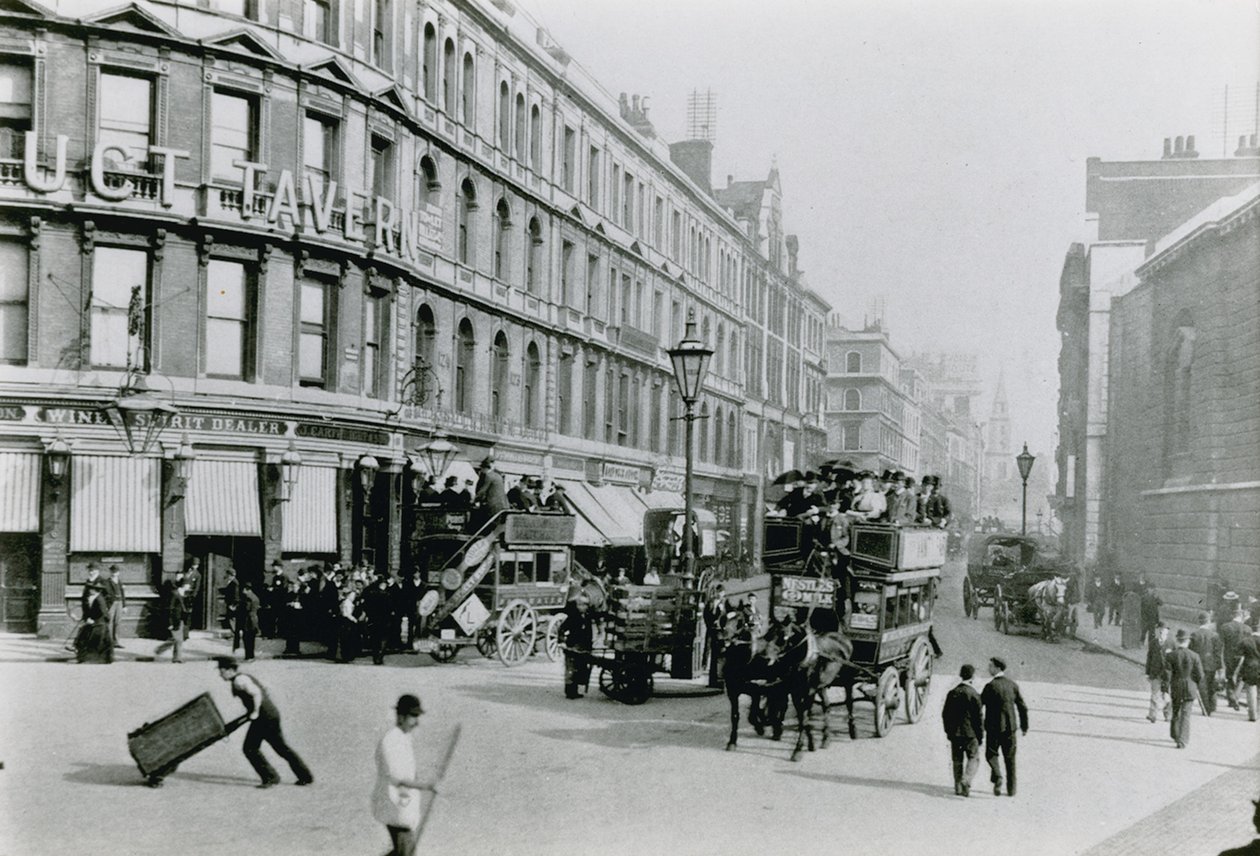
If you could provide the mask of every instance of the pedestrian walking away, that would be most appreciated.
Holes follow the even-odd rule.
[[[1017,745],[1016,728],[1026,736],[1029,726],[1028,710],[1016,682],[1005,676],[1006,663],[1000,658],[992,657],[989,663],[989,669],[992,679],[985,687],[980,697],[984,710],[984,723],[986,750],[986,758],[991,770],[991,779],[995,795],[1001,795],[1003,782],[1002,761],[1005,766],[1007,795],[1013,797],[1016,793],[1016,753]]]
[[[1167,628],[1161,621],[1149,641],[1145,669],[1145,673],[1149,687],[1149,706],[1147,718],[1152,723],[1156,722],[1161,713],[1165,721],[1171,720],[1171,708],[1168,693],[1168,687],[1166,671],[1167,639]]]
[[[111,642],[114,648],[121,648],[120,639],[121,620],[126,608],[126,597],[124,585],[121,579],[121,571],[117,565],[111,565],[109,569],[109,576],[104,582],[104,592],[106,604],[108,608],[108,625]]]
[[[1243,638],[1239,645],[1237,662],[1233,675],[1234,679],[1245,690],[1249,721],[1255,722],[1257,718],[1257,695],[1260,684],[1260,615],[1253,613],[1250,617],[1250,635]]]
[[[1198,698],[1199,687],[1203,680],[1203,667],[1199,656],[1189,649],[1190,637],[1182,628],[1176,632],[1176,647],[1166,658],[1166,669],[1172,705],[1170,735],[1179,749],[1185,748],[1190,738],[1190,716],[1194,703]]]
[[[970,795],[970,787],[979,763],[979,746],[984,737],[984,724],[980,694],[974,688],[972,681],[975,669],[971,664],[964,664],[960,670],[960,682],[947,694],[942,713],[942,719],[945,733],[950,744],[955,794],[966,797]]]
[[[1234,711],[1239,709],[1237,694],[1237,681],[1234,676],[1238,666],[1241,643],[1251,632],[1242,620],[1242,616],[1238,595],[1230,590],[1223,596],[1224,616],[1219,624],[1218,632],[1222,642],[1223,678],[1227,703]]]
[[[155,657],[173,648],[172,663],[183,663],[182,648],[185,637],[188,609],[187,600],[190,587],[186,582],[180,581],[172,586],[165,606],[169,638],[157,646],[154,651]]]
[[[297,753],[285,741],[282,730],[280,713],[260,682],[249,674],[240,672],[237,660],[232,657],[216,657],[220,678],[230,683],[232,693],[240,700],[246,709],[249,725],[243,744],[244,755],[261,778],[260,788],[268,788],[280,783],[280,777],[261,752],[261,745],[265,742],[287,763],[296,777],[296,784],[303,786],[315,782],[312,773]]]
[[[411,693],[399,697],[395,707],[395,725],[382,737],[377,746],[375,756],[377,775],[372,797],[373,818],[386,826],[392,846],[387,856],[411,856],[415,852],[421,818],[421,791],[427,791],[436,795],[436,781],[423,781],[417,778],[417,763],[411,733],[415,730],[424,711],[419,698]]]

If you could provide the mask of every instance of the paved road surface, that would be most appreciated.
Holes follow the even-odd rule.
[[[882,741],[871,736],[870,708],[859,708],[859,741],[840,740],[794,765],[787,760],[789,745],[757,738],[745,727],[737,753],[723,753],[727,718],[724,697],[665,697],[676,685],[642,707],[625,707],[598,696],[571,702],[563,698],[559,665],[540,661],[510,670],[466,651],[450,666],[400,654],[383,667],[304,661],[261,661],[250,668],[277,696],[290,740],[318,776],[314,788],[279,787],[261,792],[240,752],[241,732],[189,761],[159,791],[144,788],[126,750],[125,733],[208,689],[228,716],[240,709],[210,663],[120,663],[108,667],[7,661],[0,641],[0,722],[4,768],[0,775],[0,854],[338,854],[383,853],[388,841],[368,813],[374,742],[391,721],[391,704],[401,691],[419,692],[428,711],[417,734],[423,757],[432,763],[455,722],[463,722],[463,738],[422,844],[423,851],[450,854],[773,854],[831,847],[848,851],[920,854],[1211,854],[1249,839],[1251,806],[1260,778],[1260,731],[1233,711],[1195,720],[1190,749],[1174,750],[1164,725],[1147,723],[1140,670],[1115,656],[1083,652],[1077,643],[998,635],[987,612],[978,622],[962,618],[957,566],[949,567],[938,606],[938,635],[944,648],[925,718],[915,726],[900,724]],[[980,666],[992,652],[1006,656],[1032,707],[1032,732],[1020,745],[1020,795],[1014,799],[987,794],[984,766],[971,799],[954,797],[938,709],[964,656]],[[842,709],[832,723],[844,730]]]

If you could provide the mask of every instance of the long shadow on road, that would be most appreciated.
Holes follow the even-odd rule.
[[[93,764],[79,763],[76,770],[63,775],[62,780],[77,784],[100,785],[127,787],[145,786],[145,779],[134,765],[110,764]],[[243,786],[253,787],[257,784],[256,780],[239,777],[177,771],[166,777],[169,780],[187,780],[213,784]]]
[[[913,782],[846,775],[811,773],[790,770],[778,770],[777,774],[797,777],[842,786],[854,786],[923,794],[927,796],[955,800],[957,796],[953,793],[952,788]]]

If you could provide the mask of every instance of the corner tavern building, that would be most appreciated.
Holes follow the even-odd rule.
[[[677,395],[667,354],[691,313],[714,355],[703,394],[696,449],[698,505],[714,511],[734,550],[755,556],[758,512],[765,473],[815,463],[826,447],[820,419],[825,303],[796,267],[796,240],[783,232],[779,177],[710,186],[711,141],[663,143],[637,98],[614,103],[508,1],[152,0],[119,6],[72,0],[0,3],[0,604],[8,631],[64,632],[90,562],[119,565],[132,603],[154,600],[163,579],[200,557],[204,576],[194,626],[212,624],[220,572],[231,561],[243,579],[259,580],[270,562],[366,561],[385,571],[408,570],[408,514],[424,469],[416,453],[440,428],[457,446],[460,478],[491,449],[508,478],[537,474],[567,485],[590,545],[634,543],[644,507],[680,503],[684,463]],[[175,415],[148,447],[126,442],[104,410],[140,382]]]

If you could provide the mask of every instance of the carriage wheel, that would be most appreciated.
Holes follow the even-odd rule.
[[[452,661],[458,653],[459,647],[457,644],[443,642],[435,645],[429,652],[431,657],[436,661],[440,663],[446,663]]]
[[[491,658],[495,656],[497,650],[496,627],[487,623],[477,632],[476,639],[476,648],[484,657]]]
[[[619,687],[620,685],[617,679],[617,673],[612,669],[602,665],[599,672],[598,681],[599,688],[602,693],[609,698],[618,699],[620,694]]]
[[[874,723],[876,736],[881,738],[887,735],[892,726],[895,714],[900,702],[899,674],[895,667],[889,666],[884,671],[878,680],[874,702],[875,706],[875,712]]]
[[[498,619],[496,631],[496,643],[498,657],[504,665],[513,666],[523,663],[533,651],[537,633],[537,617],[531,606],[523,600],[518,599],[510,602]]]
[[[998,584],[995,589],[993,603],[993,609],[995,629],[1002,632],[1002,620],[1004,601],[1002,585]]]
[[[562,613],[551,616],[547,624],[544,643],[544,653],[549,661],[556,661],[561,657],[560,642],[560,630],[566,616]]]
[[[925,708],[933,667],[933,657],[927,637],[921,636],[913,643],[910,653],[906,684],[906,709],[907,721],[912,724],[919,721]]]
[[[965,577],[963,584],[963,598],[964,612],[967,617],[972,617],[973,613],[978,611],[975,601],[975,594],[974,589],[969,577]]]
[[[637,705],[645,703],[652,696],[654,681],[650,667],[645,665],[636,665],[626,669],[622,676],[622,692],[619,700],[623,703],[629,705]]]

